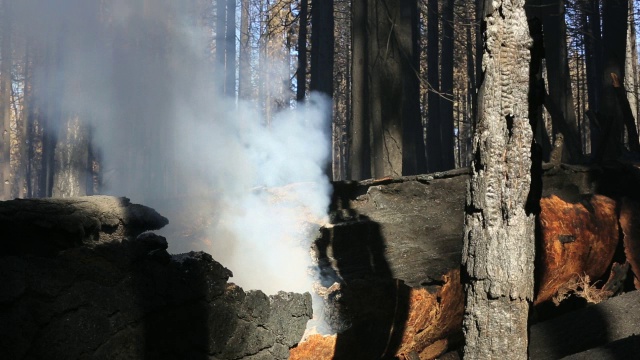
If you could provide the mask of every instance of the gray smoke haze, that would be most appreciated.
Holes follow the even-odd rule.
[[[330,101],[313,94],[308,104],[277,114],[267,127],[255,105],[220,96],[219,87],[223,80],[211,63],[206,29],[197,27],[196,1],[60,0],[20,0],[15,6],[15,23],[20,24],[16,32],[24,35],[34,52],[34,58],[43,58],[48,65],[39,67],[33,76],[38,88],[36,100],[45,111],[54,102],[60,114],[76,114],[91,125],[94,145],[101,156],[106,192],[155,207],[163,214],[179,211],[171,208],[172,201],[167,201],[168,188],[173,196],[203,200],[193,202],[199,212],[209,214],[212,225],[206,242],[178,243],[169,237],[170,251],[205,250],[235,273],[233,281],[244,287],[272,293],[279,290],[308,291],[311,283],[306,269],[311,265],[308,250],[311,237],[325,218],[329,200],[329,183],[323,172],[330,150],[328,127]]]

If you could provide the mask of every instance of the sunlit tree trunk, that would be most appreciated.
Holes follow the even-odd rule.
[[[10,177],[11,171],[10,160],[11,138],[11,131],[10,127],[11,123],[11,91],[12,80],[11,76],[12,62],[11,32],[12,30],[10,0],[3,0],[2,3],[1,31],[2,29],[1,38],[0,53],[1,57],[0,70],[0,115],[2,118],[2,127],[0,130],[0,200],[8,200],[11,196],[11,181]]]
[[[465,335],[464,359],[527,359],[527,323],[530,303],[533,297],[534,235],[534,214],[529,213],[525,207],[531,184],[531,162],[532,132],[528,116],[529,64],[531,43],[524,8],[524,0],[504,0],[500,2],[486,0],[484,21],[486,26],[483,60],[484,77],[479,96],[478,122],[473,141],[474,160],[467,199],[464,244],[462,258],[463,269],[466,273],[466,305],[463,328]]]
[[[477,98],[477,85],[476,68],[474,58],[474,46],[475,40],[473,29],[478,32],[478,27],[466,26],[466,45],[467,75],[468,79],[467,88],[466,111],[465,113],[466,119],[474,119],[476,110]],[[463,134],[462,130],[459,137],[463,142],[461,147],[465,156],[465,157],[461,162],[461,166],[467,166],[469,160],[468,156],[469,152],[468,134],[471,129],[471,123]],[[471,22],[471,11],[469,7],[465,8],[466,18],[469,19],[469,25],[474,24],[479,20],[474,16],[473,18],[474,22]],[[478,1],[474,1],[477,8]]]
[[[627,39],[625,65],[625,71],[624,88],[626,89],[627,101],[631,104],[630,109],[633,119],[637,121],[639,97],[638,96],[638,61],[636,35],[636,28],[634,18],[634,0],[628,0],[629,23],[627,33]],[[630,126],[631,124],[626,125]]]
[[[238,88],[239,98],[244,99],[249,99],[251,96],[251,62],[250,23],[250,0],[241,0],[241,15],[240,36],[239,59],[239,75],[238,73],[239,81]]]
[[[232,97],[235,97],[236,89],[236,32],[236,0],[227,0],[226,18],[225,49],[225,94]]]
[[[220,80],[222,92],[223,94],[227,94],[226,83],[223,79],[224,79],[226,72],[226,53],[227,45],[226,40],[227,0],[216,0],[216,21],[215,25],[216,39],[215,49],[216,63],[220,68],[220,72],[221,77]]]
[[[55,151],[55,162],[52,193],[52,197],[65,197],[82,196],[87,195],[87,184],[89,176],[89,148],[87,128],[78,114],[74,114],[66,117],[60,126],[58,134],[58,139]]]

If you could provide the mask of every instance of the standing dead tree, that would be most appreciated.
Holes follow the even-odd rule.
[[[530,39],[524,7],[525,0],[504,0],[500,1],[486,1],[484,14],[485,42],[482,65],[485,74],[480,88],[478,118],[473,141],[474,158],[466,208],[464,245],[462,259],[465,280],[466,304],[464,323],[465,339],[465,359],[527,359],[527,324],[529,307],[533,297],[534,283],[533,273],[534,261],[534,216],[525,209],[531,182],[531,165],[532,131],[528,118],[527,104],[529,83]]]

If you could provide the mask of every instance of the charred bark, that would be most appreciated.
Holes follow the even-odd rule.
[[[531,151],[533,134],[529,123],[527,105],[529,84],[530,40],[523,0],[497,2],[485,1],[484,21],[486,26],[483,66],[485,72],[479,99],[480,106],[478,122],[473,142],[474,159],[466,206],[465,231],[462,258],[463,276],[466,280],[466,308],[463,328],[465,333],[465,358],[472,359],[503,358],[527,358],[527,323],[530,304],[533,298],[534,234],[534,214],[528,213],[525,208],[531,185]]]

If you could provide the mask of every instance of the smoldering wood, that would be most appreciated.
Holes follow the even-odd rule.
[[[459,347],[461,339],[461,326],[464,307],[464,293],[459,279],[460,273],[456,268],[440,279],[442,285],[436,291],[430,291],[424,288],[410,288],[399,280],[387,279],[356,279],[332,291],[328,298],[343,316],[348,317],[349,326],[341,330],[339,334],[331,336],[315,335],[300,343],[291,353],[291,359],[310,359],[319,360],[342,359],[376,359],[381,358],[414,359],[434,359],[445,353],[450,347]]]
[[[452,269],[459,269],[461,260],[465,195],[470,169],[463,169],[425,175],[374,179],[357,182],[335,182],[332,206],[332,224],[321,230],[321,236],[315,241],[314,250],[319,262],[319,271],[324,289],[352,289],[343,291],[329,291],[336,297],[343,296],[342,313],[337,315],[351,319],[360,317],[360,321],[366,321],[366,316],[354,314],[345,303],[345,291],[351,291],[350,298],[361,296],[357,304],[383,302],[370,293],[362,291],[362,284],[386,283],[398,278],[413,289],[422,288],[435,295],[445,285],[441,277]],[[636,185],[640,179],[640,171],[633,165],[620,163],[607,168],[547,163],[542,168],[542,183],[533,183],[532,190],[544,198],[554,198],[565,207],[585,208],[585,222],[596,221],[599,215],[594,213],[596,206],[591,204],[594,198],[610,198],[603,203],[609,204],[623,195],[640,200],[640,191]],[[335,353],[324,348],[336,344],[318,336],[311,344],[301,344],[298,351]],[[573,231],[560,234],[565,241],[564,246],[576,246],[583,236]],[[348,329],[352,323],[345,324],[333,318],[339,324],[333,329],[334,333]],[[424,351],[429,347],[422,344],[420,349],[410,349],[400,342],[397,349]],[[609,205],[604,215],[607,219],[616,214]],[[617,224],[614,218],[608,229],[617,233]],[[606,261],[597,263],[599,276]],[[546,207],[553,209],[558,205],[551,201]],[[463,302],[461,297],[458,303],[462,312]],[[609,244],[608,253],[617,244]],[[442,339],[432,339],[431,346]],[[576,270],[583,273],[583,267]]]
[[[616,209],[617,205],[615,201],[605,196],[597,195],[574,204],[563,200],[553,195],[541,200],[542,211],[539,216],[539,230],[538,249],[536,269],[538,276],[538,288],[534,304],[538,304],[552,299],[563,286],[574,282],[579,278],[589,277],[594,280],[600,279],[610,267],[619,241],[618,234],[618,218]]]

